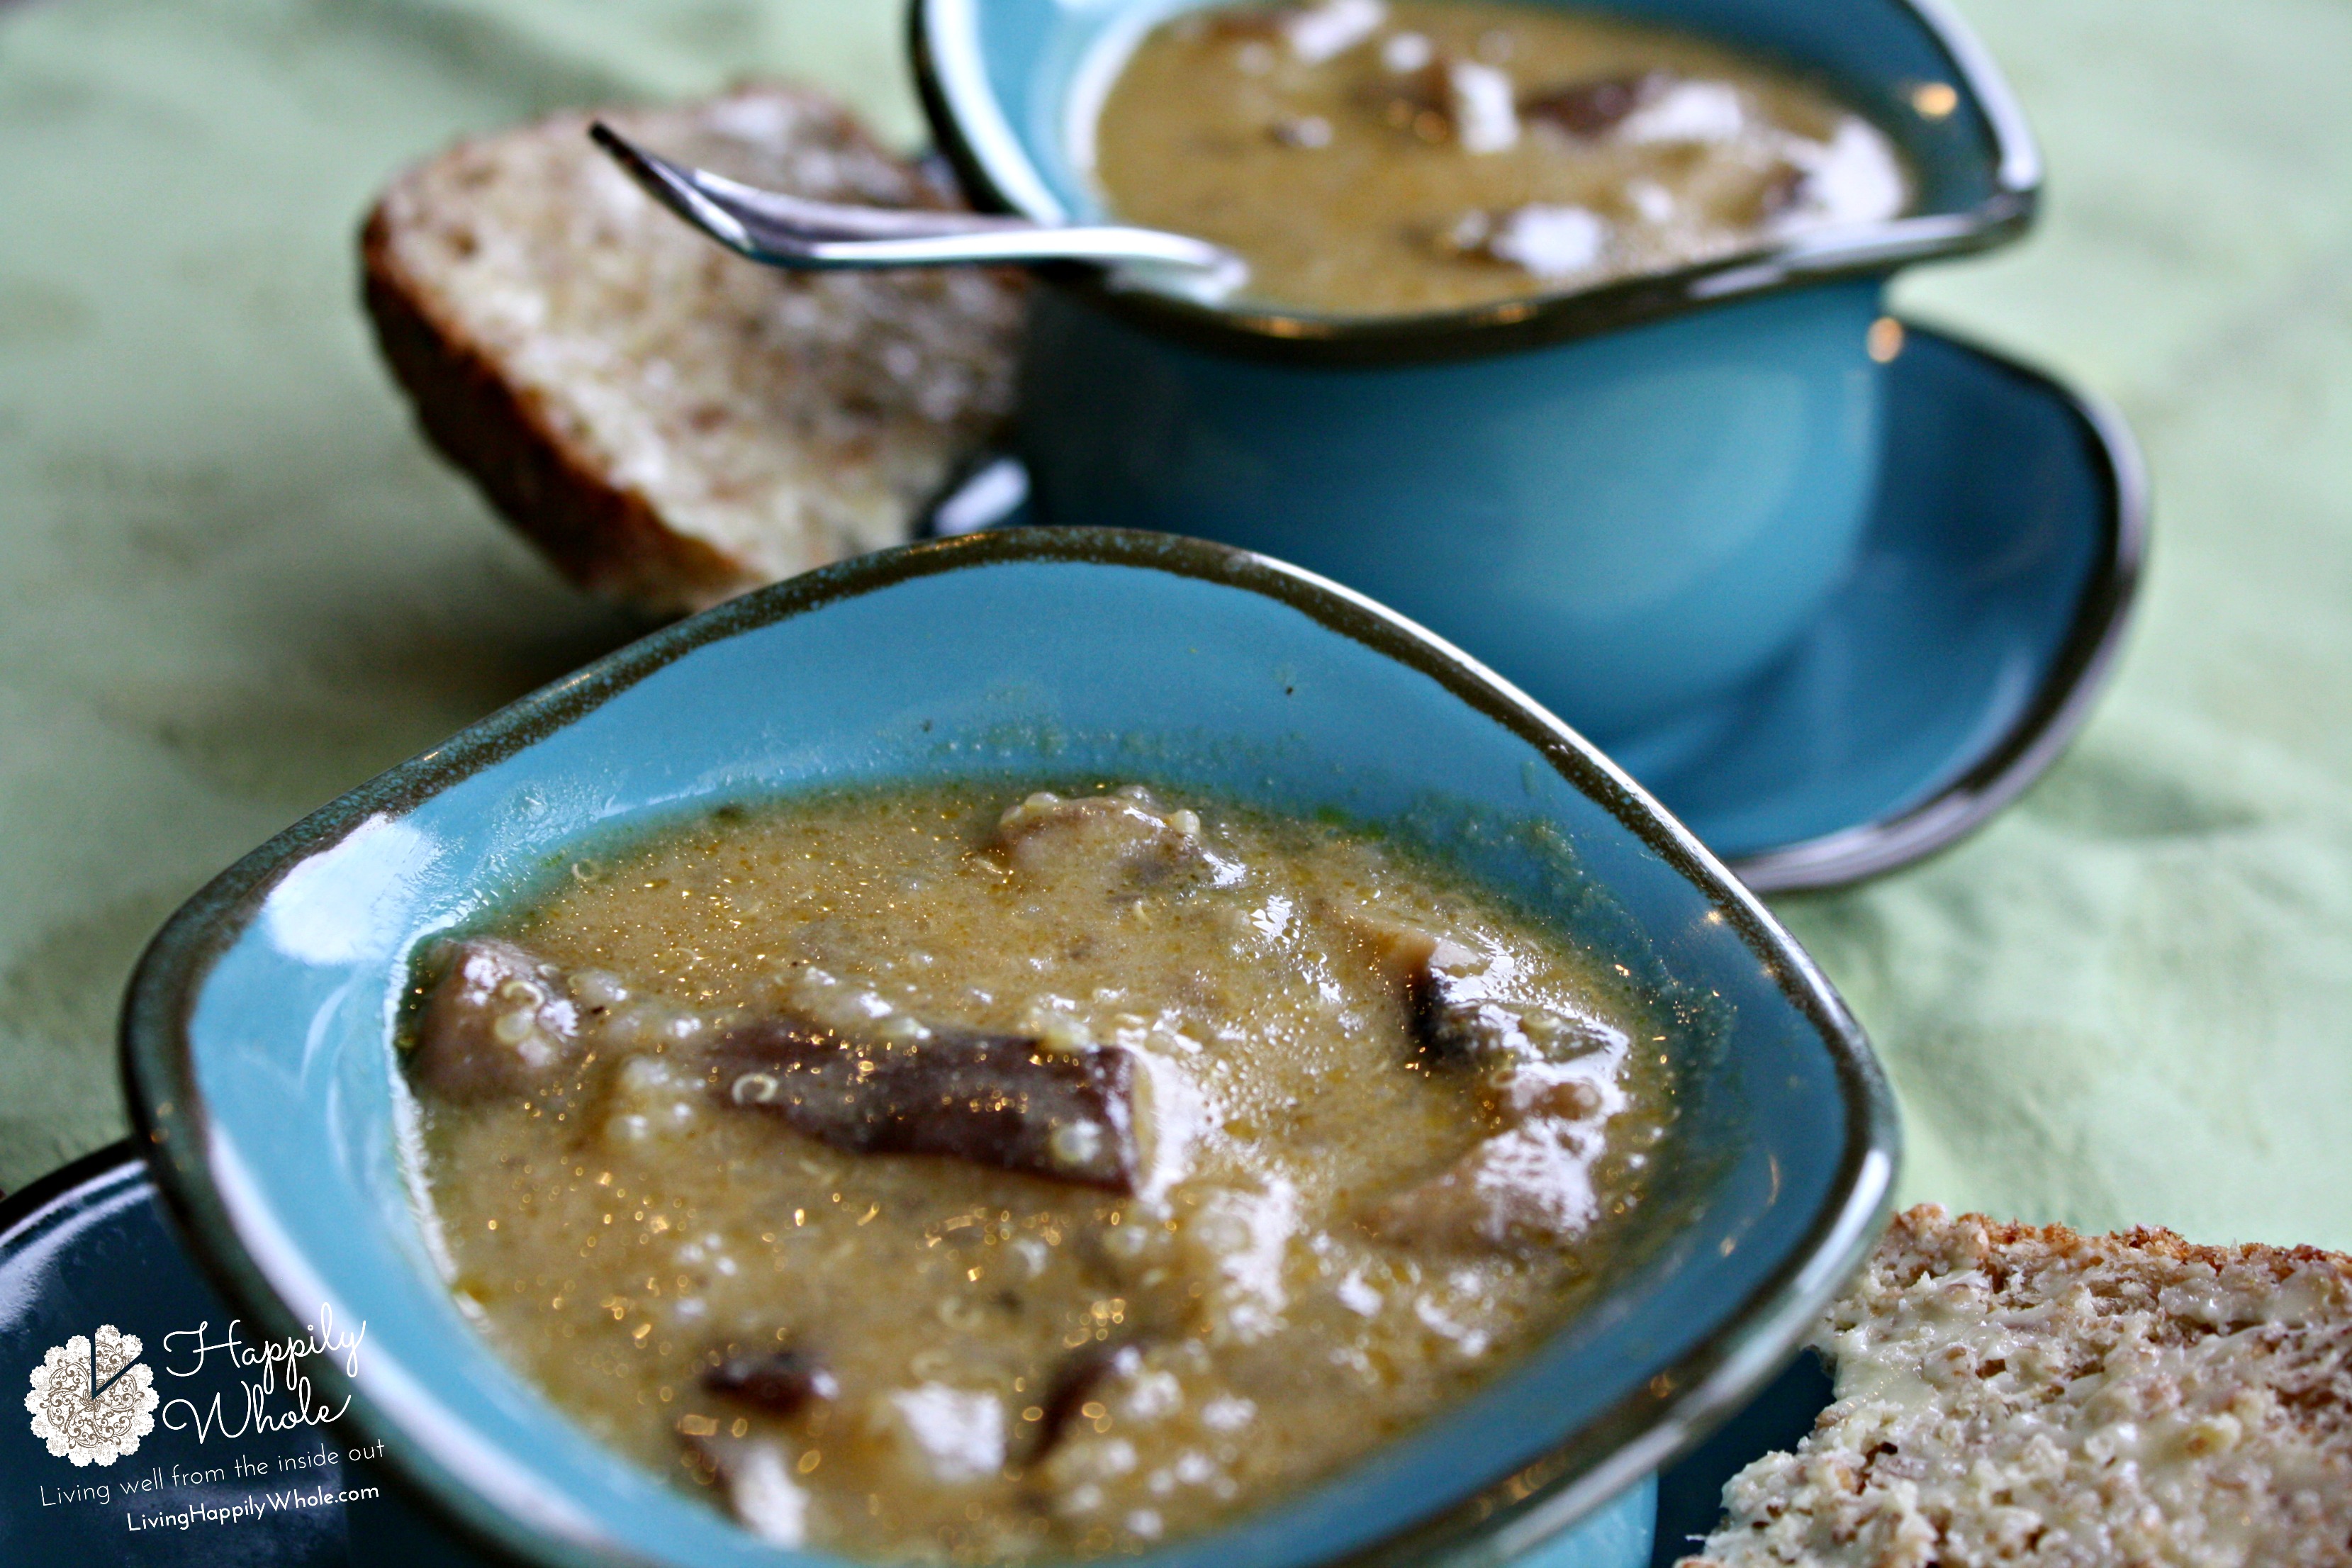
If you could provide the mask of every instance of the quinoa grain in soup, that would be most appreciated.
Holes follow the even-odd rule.
[[[1246,296],[1268,304],[1332,314],[1390,314],[1463,308],[1567,289],[1749,250],[1809,228],[1890,218],[1908,204],[1909,180],[1887,136],[1869,121],[1794,75],[1681,34],[1547,5],[1456,0],[1321,0],[1189,11],[1150,33],[1118,73],[1080,154],[1118,217],[1218,241],[1250,264]]]
[[[1127,787],[1060,795],[932,788],[832,795],[718,813],[574,872],[552,897],[421,957],[404,1063],[424,1121],[421,1178],[456,1294],[505,1356],[601,1439],[710,1496],[761,1536],[885,1561],[1002,1562],[1130,1551],[1212,1525],[1332,1472],[1493,1375],[1565,1315],[1607,1262],[1672,1110],[1659,1049],[1621,974],[1417,855],[1357,831]]]

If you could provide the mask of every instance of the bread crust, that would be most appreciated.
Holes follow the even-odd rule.
[[[1968,1265],[1984,1270],[1995,1289],[2004,1289],[2020,1268],[2055,1262],[2130,1267],[2151,1259],[2229,1272],[2257,1272],[2281,1281],[2313,1267],[2331,1272],[2352,1284],[2352,1256],[2305,1245],[2284,1247],[2255,1243],[2224,1247],[2191,1243],[2169,1229],[2143,1226],[2105,1235],[2085,1234],[2058,1224],[2037,1226],[1971,1212],[1950,1217],[1939,1205],[1921,1205],[1896,1215],[1877,1250],[1878,1258],[1900,1260],[1890,1279],[1907,1269],[1913,1278],[1939,1267]]]
[[[743,593],[760,580],[706,542],[671,531],[642,493],[607,482],[593,458],[577,449],[546,416],[541,398],[509,383],[490,356],[436,310],[431,294],[412,278],[394,254],[385,204],[379,200],[362,226],[362,300],[385,363],[409,398],[419,426],[428,440],[467,476],[499,512],[536,544],[568,578],[585,589],[658,613],[681,613]]]
[[[908,537],[930,500],[996,432],[1011,408],[1013,352],[1027,279],[1006,272],[781,273],[731,257],[638,193],[586,140],[587,115],[572,112],[459,143],[399,174],[367,214],[359,235],[362,304],[382,353],[428,441],[570,579],[594,593],[662,616],[695,611],[779,577]],[[956,195],[935,176],[888,153],[840,105],[802,88],[751,83],[694,104],[603,111],[620,129],[740,177],[826,199],[891,205],[955,206]]]

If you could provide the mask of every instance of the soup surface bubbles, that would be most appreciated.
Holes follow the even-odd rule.
[[[551,890],[420,955],[402,1057],[421,1120],[419,1184],[455,1296],[507,1359],[597,1437],[704,1495],[765,1538],[888,1561],[1006,1562],[1130,1551],[1213,1525],[1328,1475],[1493,1376],[1571,1311],[1619,1252],[1675,1111],[1662,1034],[1624,973],[1415,850],[1340,823],[1285,819],[1215,800],[1099,784],[1064,793],[912,786],[729,807],[578,861]]]
[[[1108,207],[1122,219],[1218,241],[1249,263],[1244,299],[1312,313],[1378,315],[1452,310],[1570,289],[1748,251],[1811,229],[1888,219],[1908,205],[1912,182],[1887,134],[1819,86],[1786,69],[1688,35],[1556,6],[1471,0],[1320,0],[1188,11],[1149,33],[1117,73],[1081,152]]]

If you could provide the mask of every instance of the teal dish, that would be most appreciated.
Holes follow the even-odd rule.
[[[1564,1568],[1620,1568],[1648,1552],[1649,1476],[1769,1378],[1864,1253],[1885,1214],[1898,1141],[1888,1090],[1858,1026],[1809,959],[1749,892],[1609,761],[1524,696],[1408,621],[1297,570],[1212,543],[1138,531],[1019,530],[908,547],[814,573],[677,624],[525,700],[324,808],[231,868],[170,921],[136,973],[124,1014],[124,1075],[141,1143],[191,1250],[236,1305],[276,1331],[313,1320],[321,1304],[368,1327],[352,1408],[417,1495],[482,1556],[536,1563],[768,1564],[835,1561],[770,1548],[586,1436],[500,1361],[454,1306],[429,1258],[402,1163],[400,1087],[391,1033],[412,952],[600,833],[736,801],[850,782],[1104,773],[1215,790],[1280,809],[1330,810],[1417,836],[1581,939],[1604,943],[1696,1020],[1682,1050],[1682,1164],[1655,1192],[1650,1240],[1596,1301],[1483,1391],[1360,1464],[1270,1509],[1140,1559],[1154,1568],[1426,1562],[1470,1552]]]
[[[1635,0],[1598,8],[1697,33],[1822,79],[1895,136],[1921,187],[1913,211],[1887,222],[1823,230],[1757,251],[1577,291],[1422,316],[1341,317],[1198,301],[1072,275],[1039,291],[1025,353],[1019,440],[1044,522],[1179,528],[1288,559],[1372,595],[1463,646],[1605,744],[1682,717],[1762,671],[1811,626],[1850,572],[1877,487],[1886,402],[1885,368],[1868,351],[1886,279],[1902,264],[2001,244],[2031,222],[2041,178],[2039,156],[2021,115],[1981,48],[1940,5],[1921,0]],[[977,204],[1051,222],[1103,216],[1067,153],[1069,119],[1130,43],[1159,20],[1212,0],[916,0],[912,46],[934,132]]]
[[[1615,740],[1609,752],[1754,890],[1769,893],[1838,886],[1903,866],[1953,844],[2015,798],[2060,755],[2095,703],[2128,628],[2147,545],[2148,487],[2137,446],[2119,414],[2026,365],[1913,324],[1888,364],[1889,417],[1880,484],[1851,574],[1817,618],[1762,676],[1671,724]],[[983,468],[935,513],[942,533],[1026,523],[1026,473],[1009,458]]]

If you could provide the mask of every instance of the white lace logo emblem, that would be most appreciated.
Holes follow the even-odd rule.
[[[153,1371],[138,1360],[143,1347],[138,1337],[102,1324],[92,1337],[75,1335],[64,1346],[48,1349],[43,1363],[34,1368],[25,1406],[32,1415],[32,1434],[45,1441],[50,1453],[79,1466],[108,1466],[137,1450],[140,1439],[152,1431],[159,1395],[153,1388]]]

